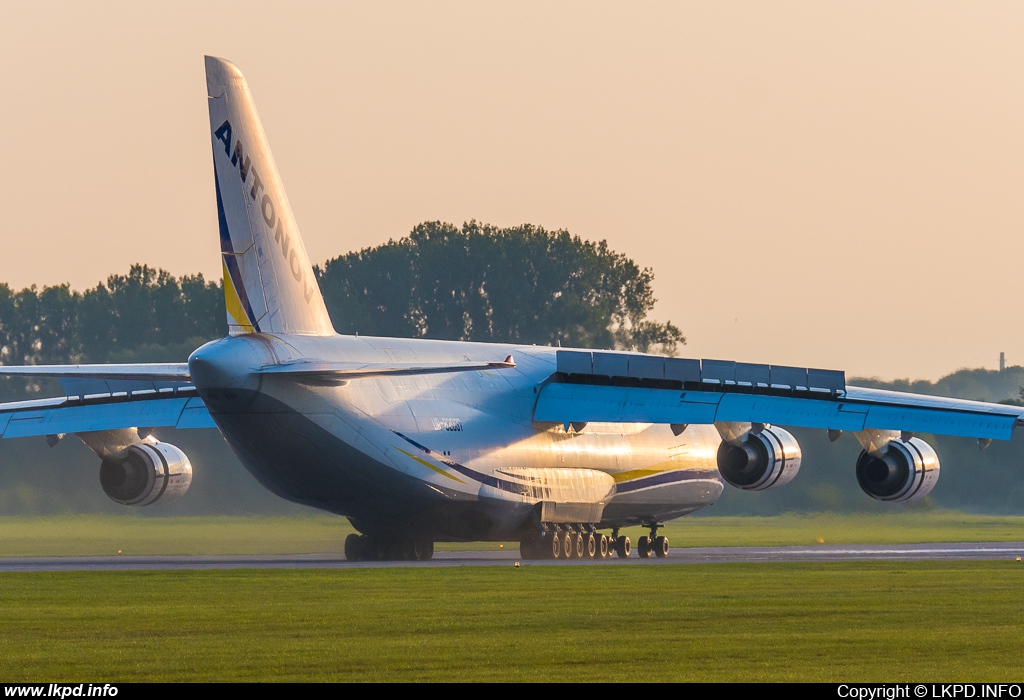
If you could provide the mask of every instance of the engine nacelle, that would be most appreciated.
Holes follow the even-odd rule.
[[[731,485],[746,490],[763,490],[789,483],[798,473],[802,458],[800,446],[794,436],[785,430],[774,427],[767,427],[757,434],[750,432],[740,444],[732,444],[723,440],[718,451],[718,463],[719,471],[725,481]]]
[[[938,480],[940,469],[938,457],[932,447],[919,438],[911,438],[907,441],[895,440],[888,443],[883,453],[877,456],[862,451],[856,464],[856,475],[861,488],[870,496],[878,500],[896,502],[903,502],[922,498],[930,492]]]
[[[103,459],[100,469],[100,483],[106,495],[116,502],[125,505],[142,506],[169,502],[185,493],[189,488],[192,477],[192,467],[186,455],[177,447],[168,443],[156,442],[135,444],[125,450],[117,459],[109,458]]]

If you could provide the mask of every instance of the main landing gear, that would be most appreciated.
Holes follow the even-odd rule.
[[[616,554],[620,557],[628,557],[630,550],[629,537],[619,537],[617,528],[611,537],[597,532],[590,526],[551,526],[542,533],[522,540],[520,548],[522,558],[530,560],[553,559],[579,559],[588,560],[608,558]]]
[[[387,561],[391,560],[406,561],[424,561],[432,558],[435,544],[431,541],[405,538],[359,535],[352,533],[345,539],[345,558],[350,561]]]
[[[669,552],[669,541],[665,536],[657,535],[659,523],[651,523],[645,526],[649,528],[650,534],[640,537],[637,544],[637,552],[640,558],[649,558],[652,553],[659,558],[663,558],[667,556]]]

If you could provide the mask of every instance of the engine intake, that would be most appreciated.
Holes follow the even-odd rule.
[[[723,441],[718,450],[718,467],[723,479],[732,486],[747,490],[759,491],[789,483],[797,475],[802,459],[802,454],[798,442],[792,434],[780,428],[767,427],[757,434],[750,432],[740,444]]]
[[[117,459],[106,458],[102,461],[100,469],[100,483],[106,495],[116,502],[125,505],[143,506],[172,501],[187,491],[192,480],[192,467],[186,455],[173,444],[157,442],[132,445]]]
[[[940,464],[936,453],[932,447],[919,438],[911,438],[907,441],[897,440],[889,442],[882,453],[876,456],[862,450],[856,465],[856,475],[861,488],[871,497],[881,501],[900,502],[915,500],[926,496],[936,484],[940,471]]]

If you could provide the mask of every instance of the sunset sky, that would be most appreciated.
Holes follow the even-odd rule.
[[[503,226],[531,223],[599,240],[655,271],[656,318],[676,322],[689,338],[682,355],[845,369],[851,374],[933,379],[961,367],[995,367],[1001,350],[1010,364],[1024,364],[1024,4],[1007,2],[726,2],[606,3],[354,2],[348,3],[174,2],[158,10],[149,3],[17,3],[0,0],[0,281],[18,287],[66,282],[81,290],[136,262],[216,278],[220,270],[203,55],[218,55],[237,63],[249,81],[311,259],[315,262],[406,235],[417,222],[477,220]]]

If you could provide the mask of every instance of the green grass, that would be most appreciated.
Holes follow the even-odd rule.
[[[0,677],[5,681],[101,682],[190,680],[431,681],[887,681],[1020,681],[1024,647],[1023,564],[1007,562],[687,565],[545,566],[313,570],[0,573]]]
[[[327,515],[283,517],[187,517],[163,518],[128,515],[120,516],[0,517],[0,556],[53,556],[130,554],[228,554],[341,553],[345,537],[353,530],[346,519]],[[882,515],[787,515],[767,518],[753,517],[688,517],[671,522],[663,529],[674,547],[756,545],[810,545],[822,540],[829,544],[856,543],[890,544],[895,543],[987,541],[1024,541],[1024,517],[968,515],[950,510]],[[499,543],[440,544],[437,549],[498,549]],[[624,530],[635,541],[644,531],[638,528]],[[517,544],[505,543],[506,549]]]

